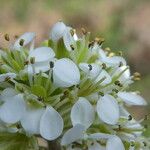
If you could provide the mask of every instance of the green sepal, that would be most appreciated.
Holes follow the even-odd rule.
[[[12,133],[4,132],[0,132],[0,150],[39,150],[37,142],[37,139],[36,138],[32,136],[33,137],[27,137],[26,135],[19,133]]]

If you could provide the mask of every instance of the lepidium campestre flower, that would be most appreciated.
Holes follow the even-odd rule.
[[[0,139],[0,145],[6,149],[22,149],[27,150],[31,149],[36,150],[40,148],[47,149],[40,146],[37,141],[40,137],[48,143],[49,147],[66,150],[145,150],[149,149],[149,139],[143,136],[143,132],[147,129],[141,123],[146,119],[136,120],[132,114],[127,111],[127,107],[132,105],[141,106],[147,105],[147,103],[138,92],[130,91],[130,86],[134,81],[140,79],[140,74],[136,73],[132,75],[130,71],[130,67],[126,61],[122,56],[115,53],[108,48],[103,47],[104,38],[95,38],[91,42],[90,33],[83,29],[81,36],[77,36],[75,29],[66,25],[61,21],[54,24],[48,38],[37,47],[34,45],[35,37],[35,33],[31,32],[27,32],[20,36],[9,49],[0,51]],[[9,41],[8,35],[6,35],[5,40]]]

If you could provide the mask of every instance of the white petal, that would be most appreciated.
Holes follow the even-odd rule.
[[[131,92],[119,92],[118,95],[118,97],[122,99],[124,102],[130,105],[145,105],[148,103],[143,99],[145,98],[143,98],[139,95],[135,94],[137,93]]]
[[[76,102],[72,108],[71,113],[71,120],[73,125],[75,126],[77,124],[81,124],[87,128],[93,123],[95,117],[94,110],[93,106],[90,104],[88,100],[82,97],[81,96],[77,102]]]
[[[99,52],[98,50],[100,58],[106,58],[106,54],[104,50],[100,48],[99,47]]]
[[[124,146],[120,138],[116,136],[111,137],[113,138],[108,139],[106,146],[106,150],[125,150]]]
[[[104,70],[102,70],[98,77],[97,76],[96,82],[100,81],[102,78],[105,78],[103,82],[102,81],[101,85],[105,85],[110,83],[112,80],[109,74]]]
[[[121,63],[124,65],[126,65],[126,62],[124,58],[119,56],[115,56],[111,57],[101,58],[103,59],[101,60],[109,66],[115,66],[113,67],[118,66],[119,66],[120,62]]]
[[[40,120],[42,115],[44,111],[44,109],[27,109],[23,116],[21,120],[21,124],[24,129],[24,130],[30,134],[39,134],[40,132]]]
[[[25,103],[23,97],[23,95],[21,94],[19,94],[13,97],[12,98],[11,100],[4,103],[0,108],[0,116],[1,120],[7,123],[15,123],[19,121],[22,117],[25,111]]]
[[[106,95],[102,97],[101,98],[98,102],[97,105],[97,111],[98,115],[102,121],[104,121],[106,123],[114,125],[118,122],[119,116],[119,108],[118,104],[115,99],[115,98],[110,95]]]
[[[131,82],[130,79],[130,69],[128,69],[119,77],[119,81],[123,83],[126,82]],[[128,66],[121,66],[120,68],[119,66],[113,74],[112,77],[113,77],[117,76],[125,70]]]
[[[63,37],[64,32],[66,28],[66,25],[62,22],[56,22],[58,23],[54,24],[51,30],[50,34],[50,38],[54,41],[56,42],[57,41],[61,38]]]
[[[89,147],[88,145],[88,150],[105,150],[105,147],[101,146],[99,143],[95,142],[91,145]]]
[[[76,125],[72,128],[67,131],[62,138],[61,145],[66,145],[71,144],[71,143],[81,139],[84,137],[84,133],[85,129],[83,125],[77,124],[79,125]]]
[[[113,136],[111,134],[99,133],[92,133],[94,134],[90,134],[89,137],[91,139],[99,140],[100,139],[107,139]]]
[[[26,68],[25,68],[25,72],[28,72],[28,74],[39,73],[40,71],[45,72],[47,71],[50,70],[50,65],[49,65],[49,61],[41,62],[41,63],[35,63],[35,64],[33,64],[35,70],[33,71],[33,68],[32,65],[30,64],[28,66],[26,66]],[[35,72],[34,72],[35,71]]]
[[[6,78],[10,78],[11,79],[16,78],[16,74],[14,73],[8,73],[4,74],[0,74],[0,82],[4,82]]]
[[[69,59],[65,58],[61,59],[60,59],[55,62],[57,63],[54,63],[53,75],[54,83],[56,86],[61,87],[69,87],[73,85],[77,85],[80,81],[80,73],[78,68],[74,62]]]
[[[29,57],[29,58],[34,57],[35,58],[35,62],[40,62],[47,61],[55,57],[55,53],[54,52],[51,48],[47,47],[40,47],[35,49],[31,51],[30,50]]]
[[[35,36],[35,33],[31,32],[27,32],[25,33],[19,37],[15,43],[14,44],[14,49],[19,50],[21,49],[19,48],[23,47],[20,45],[20,40],[23,39],[24,41],[23,46],[25,46],[27,45],[34,40]]]
[[[41,118],[40,125],[40,133],[42,137],[48,140],[53,140],[60,136],[62,132],[63,128],[63,120],[62,118],[57,111],[53,108],[49,106],[48,106],[45,111]]]
[[[80,63],[79,66],[79,68],[87,74],[89,74],[89,75],[92,79],[96,77],[97,77],[101,70],[101,67],[97,64],[90,64],[84,63]],[[90,65],[91,67],[92,70],[90,70]]]
[[[72,36],[70,32],[71,28],[69,27],[67,27],[64,32],[63,38],[64,42],[64,44],[67,50],[69,51],[73,50],[72,49],[70,45],[73,45],[75,42],[74,36]]]
[[[11,88],[5,88],[7,89],[3,90],[0,96],[0,100],[5,101],[5,102],[11,100],[13,96],[17,95],[17,91],[16,93],[15,89]]]

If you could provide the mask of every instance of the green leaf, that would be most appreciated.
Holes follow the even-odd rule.
[[[19,133],[12,133],[4,132],[0,132],[0,150],[36,150],[40,149],[38,147],[37,141],[35,137],[27,137],[26,135]]]

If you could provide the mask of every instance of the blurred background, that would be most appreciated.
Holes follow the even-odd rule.
[[[104,47],[110,47],[113,51],[118,51],[122,50],[124,55],[128,61],[131,67],[132,72],[136,71],[140,72],[142,76],[142,80],[136,82],[132,87],[133,90],[139,90],[147,101],[150,103],[150,0],[85,0],[20,0],[0,0],[0,47],[9,44],[4,40],[3,35],[7,32],[11,38],[15,36],[28,31],[32,31],[37,33],[37,45],[41,41],[47,38],[51,26],[56,22],[60,20],[64,21],[67,24],[77,29],[78,32],[81,32],[81,26],[88,30],[92,32],[92,36],[104,37],[106,41],[104,44]],[[150,107],[148,106],[145,108],[139,108],[135,107],[134,116],[138,118],[142,118],[146,114],[150,113]]]

